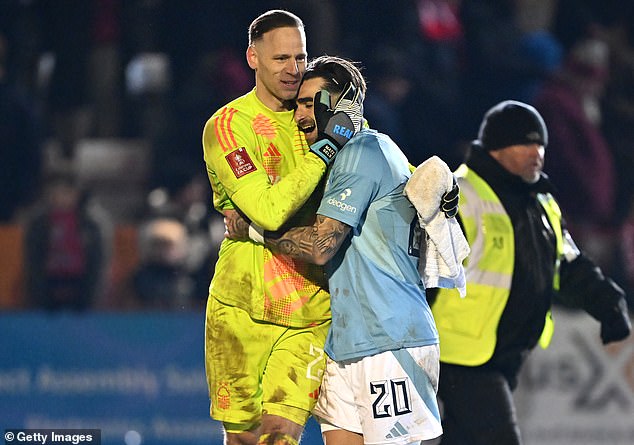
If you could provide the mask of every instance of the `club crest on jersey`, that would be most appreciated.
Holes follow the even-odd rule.
[[[253,172],[257,170],[248,153],[244,147],[242,147],[235,150],[230,153],[225,157],[237,179],[249,173]]]
[[[216,401],[218,408],[225,410],[229,409],[231,406],[231,395],[228,383],[226,382],[221,382],[217,391],[216,396]]]

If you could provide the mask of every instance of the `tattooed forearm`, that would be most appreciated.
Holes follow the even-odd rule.
[[[266,239],[266,245],[275,251],[309,262],[319,264],[323,264],[333,257],[343,242],[351,228],[345,224],[333,219],[321,215],[317,215],[316,220],[313,226],[293,228],[281,234],[267,234]]]
[[[237,240],[249,240],[249,221],[240,215],[240,213],[234,210],[228,210],[224,212],[224,220],[226,232],[226,237]]]
[[[301,227],[290,229],[289,231],[282,233],[279,237],[275,238],[266,236],[265,239],[266,245],[274,251],[298,258],[302,258],[312,253],[312,248],[305,243],[303,243],[301,239],[310,238],[313,227]]]

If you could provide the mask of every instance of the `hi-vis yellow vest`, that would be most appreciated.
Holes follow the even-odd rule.
[[[477,366],[489,361],[494,351],[497,339],[497,328],[508,299],[514,267],[515,249],[513,226],[509,217],[496,194],[482,178],[463,164],[454,173],[460,185],[460,215],[471,252],[465,263],[467,294],[461,299],[456,289],[441,289],[432,308],[440,338],[441,361],[448,363],[469,366]],[[538,194],[539,201],[545,210],[556,237],[557,258],[563,257],[563,237],[561,225],[561,210],[551,194]],[[540,340],[540,345],[545,348],[549,343],[554,329],[550,311],[546,318],[546,324]],[[555,289],[559,288],[559,258],[555,264],[556,271],[553,285]]]

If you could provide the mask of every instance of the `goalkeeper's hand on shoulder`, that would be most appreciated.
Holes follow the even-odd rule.
[[[310,150],[314,153],[328,165],[333,161],[337,154],[343,147],[361,128],[363,117],[363,96],[352,84],[348,84],[333,109],[331,105],[331,97],[327,90],[321,90],[316,93],[314,100],[314,114],[318,133],[316,141],[310,146]]]

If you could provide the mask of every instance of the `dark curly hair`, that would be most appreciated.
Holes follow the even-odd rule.
[[[324,87],[330,94],[340,94],[347,83],[352,83],[364,96],[366,92],[366,83],[357,62],[355,62],[335,56],[323,55],[310,60],[303,78],[303,81],[313,78],[323,78],[326,82]]]

